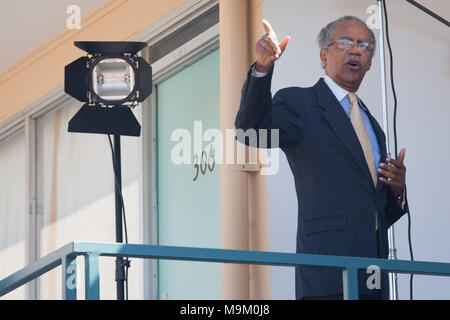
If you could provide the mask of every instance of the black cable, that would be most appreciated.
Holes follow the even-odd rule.
[[[413,250],[412,252],[411,224],[411,216],[408,209],[407,215],[408,217],[408,240],[410,252],[410,255],[411,261],[414,261]],[[410,279],[410,300],[413,300],[413,275],[411,272]],[[406,189],[406,184],[405,186],[405,205],[408,206],[407,194]]]
[[[114,149],[110,135],[107,135],[109,142],[112,154],[113,170],[114,171],[115,183],[118,190],[120,190],[119,195],[121,203],[121,209],[124,226],[125,242],[127,245],[128,243],[128,234],[127,229],[126,218],[124,202],[122,192],[120,186],[116,168],[116,161],[115,156]],[[125,299],[128,300],[128,269],[130,266],[130,261],[127,256],[125,259],[124,263],[125,271],[125,280],[126,286]]]
[[[383,4],[384,12],[385,23],[386,35],[386,39],[389,51],[390,61],[390,76],[391,84],[394,100],[394,112],[393,116],[394,120],[393,126],[394,132],[394,145],[395,159],[397,159],[397,106],[398,102],[394,84],[393,57],[392,50],[390,42],[388,24],[388,18],[386,5],[385,0],[382,0]],[[405,187],[405,207],[409,209],[407,210],[408,222],[408,239],[410,255],[411,261],[414,261],[412,246],[411,235],[411,217],[407,197],[407,190],[405,184],[404,189]],[[413,272],[410,275],[410,300],[413,300]],[[384,41],[381,38],[380,41]]]
[[[448,27],[450,27],[450,22],[442,17],[441,17],[432,11],[425,7],[413,0],[405,0],[419,9],[423,11],[431,16],[441,22]]]

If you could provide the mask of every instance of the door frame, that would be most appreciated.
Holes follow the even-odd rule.
[[[158,237],[157,170],[157,100],[156,88],[158,84],[219,48],[219,22],[169,53],[152,64],[152,95],[142,103],[142,134],[143,156],[142,196],[143,202],[143,234],[145,243],[158,245]],[[189,0],[138,34],[134,40],[147,42],[147,46],[142,52],[142,57],[148,61],[150,56],[149,47],[166,38],[193,20],[199,18],[209,10],[219,5],[219,0]],[[156,300],[160,298],[158,294],[158,264],[156,260],[145,259],[144,264],[144,299]]]

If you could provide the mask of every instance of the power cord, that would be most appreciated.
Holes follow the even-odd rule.
[[[391,84],[394,100],[394,112],[393,117],[394,122],[393,126],[394,134],[394,147],[395,157],[397,160],[397,153],[398,155],[397,146],[397,103],[398,105],[397,97],[395,89],[393,71],[393,57],[392,50],[390,42],[388,24],[388,18],[386,5],[385,0],[382,0],[383,4],[384,12],[385,24],[387,45],[388,45],[390,60],[390,76]],[[414,261],[412,246],[411,235],[411,217],[407,197],[407,190],[405,184],[405,207],[409,209],[407,210],[408,222],[408,239],[410,255],[411,261]],[[410,300],[413,300],[413,272],[410,275]],[[379,40],[382,41],[382,39]]]
[[[114,149],[110,135],[107,135],[112,154],[113,169],[114,173],[116,187],[120,190],[119,197],[120,195],[121,206],[122,210],[122,215],[124,227],[125,243],[128,244],[128,236],[126,218],[124,202],[123,197],[121,190],[121,188],[119,188],[119,181],[117,172],[115,164],[116,164],[115,154]],[[125,285],[126,283],[125,292],[125,298],[127,301],[129,296],[128,293],[128,270],[130,267],[130,261],[128,257],[124,257],[125,277]]]

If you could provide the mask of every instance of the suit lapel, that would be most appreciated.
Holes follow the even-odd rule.
[[[321,77],[314,87],[316,92],[319,106],[323,111],[323,117],[335,133],[337,137],[342,143],[361,172],[362,174],[361,182],[372,192],[375,190],[368,166],[367,165],[363,151],[350,120],[337,99]]]

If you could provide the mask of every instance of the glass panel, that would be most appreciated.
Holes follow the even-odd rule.
[[[219,108],[219,51],[217,50],[186,68],[162,83],[157,87],[157,138],[158,182],[157,186],[158,198],[158,236],[160,245],[204,247],[221,248],[220,208],[220,186],[219,165],[212,163],[212,146],[216,144],[215,140],[209,141],[204,134],[207,129],[220,129]],[[159,298],[164,299],[221,299],[221,265],[213,263],[181,262],[159,260]],[[178,157],[186,159],[187,164],[175,164],[181,159],[173,159]],[[200,146],[194,151],[194,145]],[[181,150],[184,144],[185,149]]]
[[[27,265],[27,238],[29,233],[27,219],[27,209],[26,164],[25,139],[23,131],[0,143],[0,251],[0,279],[1,279],[19,270]],[[26,286],[23,286],[0,298],[1,299],[27,299]]]

